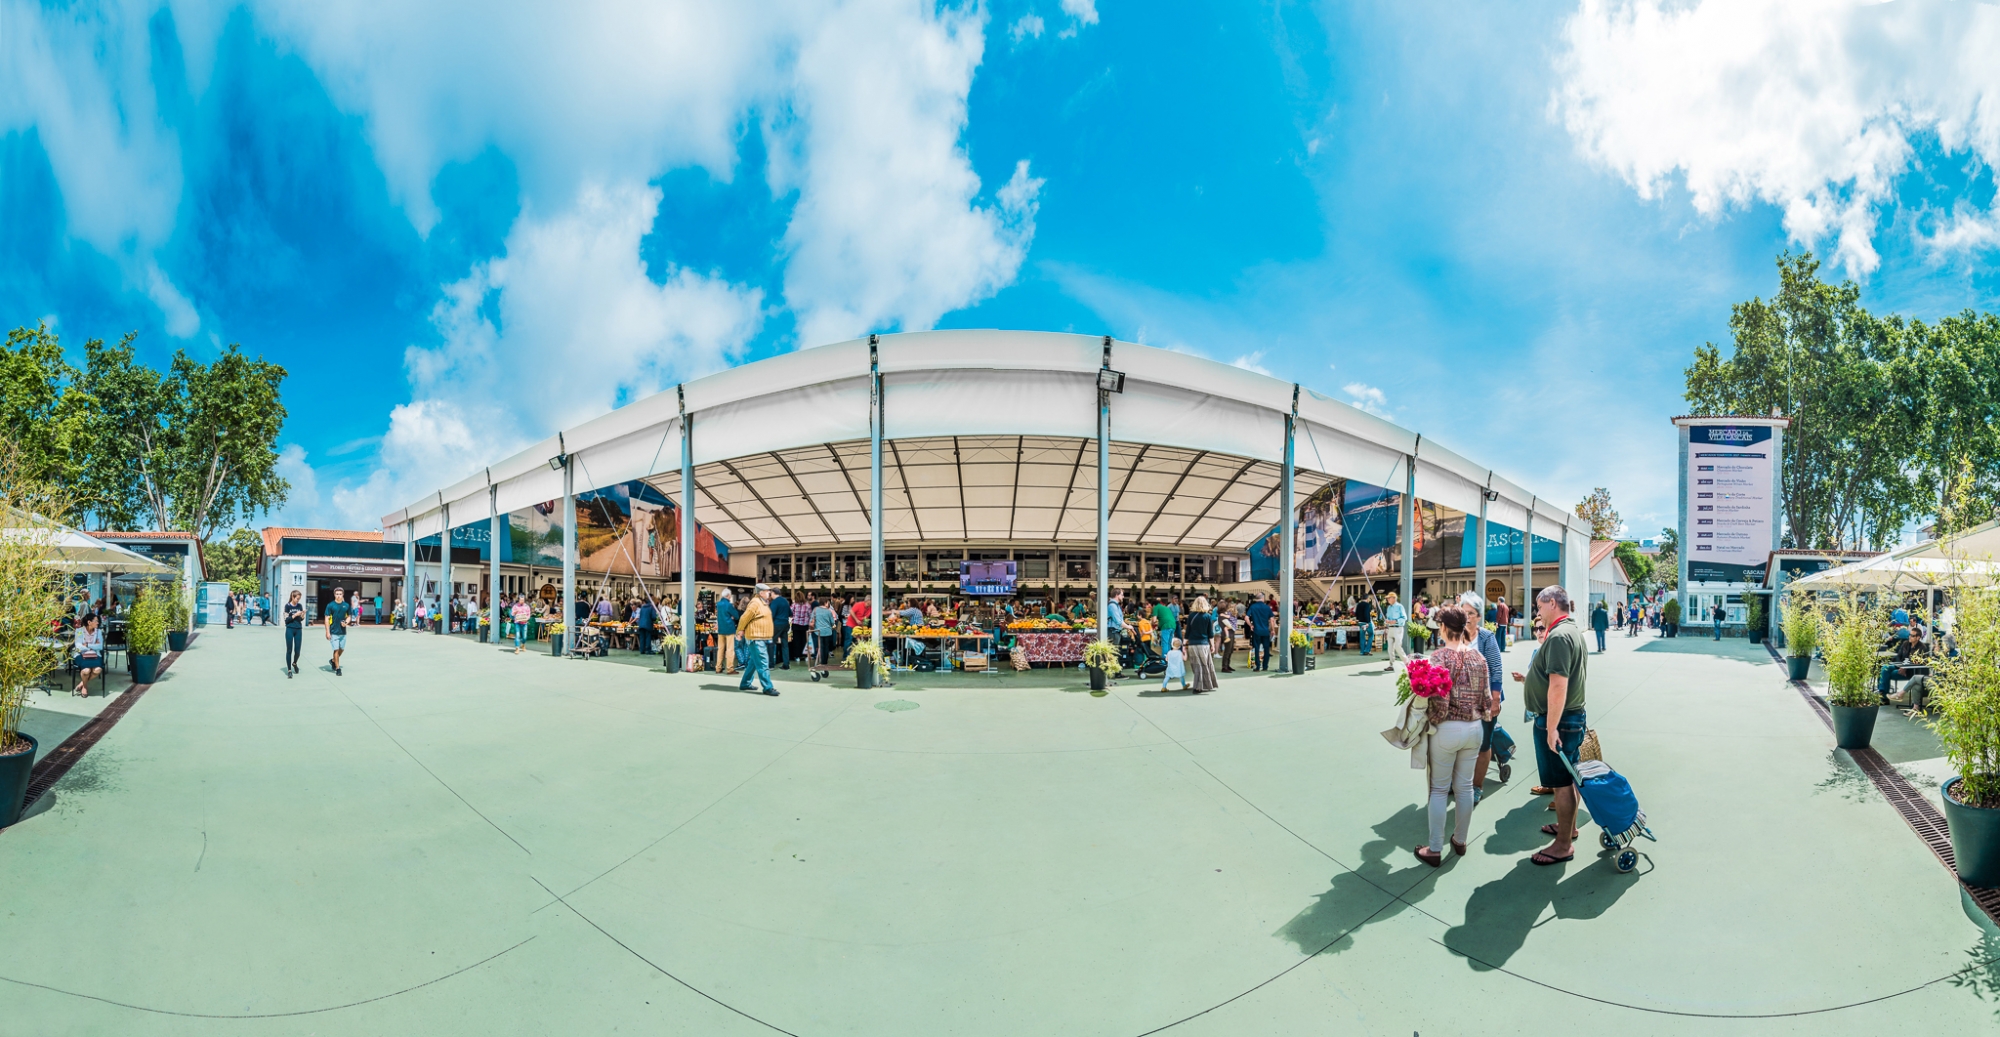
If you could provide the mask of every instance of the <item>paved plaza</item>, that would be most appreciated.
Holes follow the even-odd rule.
[[[1591,826],[1568,866],[1533,867],[1547,813],[1527,764],[1478,808],[1470,854],[1433,871],[1409,853],[1424,837],[1422,774],[1377,734],[1392,718],[1386,667],[1332,656],[1305,676],[1236,674],[1213,696],[1159,695],[1152,682],[1126,682],[1094,698],[1076,672],[933,676],[867,692],[780,671],[781,698],[737,693],[733,679],[510,653],[462,639],[361,629],[339,678],[309,639],[302,676],[282,676],[279,628],[209,629],[0,844],[0,907],[22,947],[0,971],[0,1029],[17,1034],[366,1034],[1225,1035],[1551,1033],[1690,1034],[1989,1032],[2000,1022],[2000,964],[2000,937],[1846,756],[1762,648],[1737,640],[1620,638],[1590,663],[1589,713],[1610,762],[1631,779],[1659,837],[1630,876],[1600,858]],[[1922,733],[1886,713],[1878,744],[1916,780],[1929,772]],[[1505,722],[1525,741],[1516,699]]]

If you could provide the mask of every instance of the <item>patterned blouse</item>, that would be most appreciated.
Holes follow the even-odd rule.
[[[1483,654],[1475,647],[1463,647],[1440,647],[1429,654],[1429,661],[1448,670],[1453,676],[1453,689],[1443,721],[1481,721],[1488,694],[1488,663]]]

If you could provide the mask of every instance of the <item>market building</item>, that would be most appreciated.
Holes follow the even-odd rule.
[[[786,354],[692,380],[557,434],[383,518],[385,535],[413,544],[445,533],[534,546],[562,566],[565,596],[621,575],[663,582],[676,571],[684,625],[692,622],[697,574],[719,564],[730,576],[798,587],[866,586],[876,608],[895,593],[980,593],[1023,601],[1087,592],[1100,615],[1111,590],[1264,586],[1292,616],[1302,585],[1393,587],[1404,597],[1495,587],[1518,606],[1534,588],[1560,582],[1580,602],[1588,593],[1589,530],[1572,512],[1409,430],[1290,382],[1201,358],[1097,336],[1013,331],[938,331],[875,336]],[[477,578],[503,594],[507,560],[490,555]],[[1519,576],[1503,578],[1495,560],[1518,559]],[[723,551],[697,565],[696,548]]]

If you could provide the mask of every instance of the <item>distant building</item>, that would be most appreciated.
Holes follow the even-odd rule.
[[[1591,544],[1589,567],[1589,592],[1591,604],[1600,601],[1620,603],[1627,601],[1630,593],[1630,580],[1616,553],[1618,542],[1610,540],[1594,540]]]

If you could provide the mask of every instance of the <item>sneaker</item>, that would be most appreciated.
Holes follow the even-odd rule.
[[[767,689],[762,692],[763,695],[774,697],[778,696],[780,693],[775,689]]]
[[[344,675],[341,668],[337,667],[333,671],[338,675]]]

